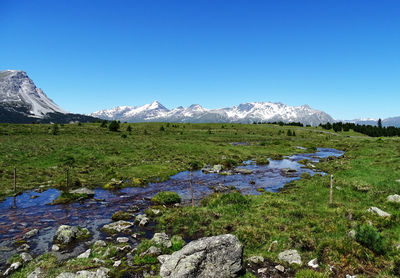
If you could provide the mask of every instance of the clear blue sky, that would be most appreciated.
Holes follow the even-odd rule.
[[[122,1],[0,0],[0,69],[22,69],[59,105],[71,112],[87,113],[120,105],[140,105],[158,100],[169,108],[197,103],[209,108],[225,107],[252,101],[270,101],[296,105],[308,104],[313,107],[327,112],[337,119],[351,119],[361,117],[379,117],[400,116],[400,0],[361,0],[275,1],[161,0]]]

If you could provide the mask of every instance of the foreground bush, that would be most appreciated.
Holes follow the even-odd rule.
[[[369,225],[364,224],[356,227],[356,241],[360,243],[362,245],[370,249],[379,255],[382,255],[386,253],[387,248],[385,240],[380,234],[374,227]]]

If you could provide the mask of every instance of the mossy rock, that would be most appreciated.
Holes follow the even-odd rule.
[[[181,198],[177,193],[168,191],[163,191],[165,192],[160,192],[155,195],[152,199],[151,201],[156,204],[163,205],[172,205],[176,203],[180,203],[181,202]]]
[[[90,198],[91,197],[87,194],[81,193],[76,193],[62,192],[60,196],[51,203],[51,205],[63,204],[67,204],[83,200]]]
[[[133,218],[133,214],[126,212],[122,211],[119,211],[115,212],[112,216],[112,220],[116,221],[121,220],[128,220],[132,218]]]

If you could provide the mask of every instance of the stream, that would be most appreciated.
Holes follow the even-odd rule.
[[[0,268],[4,267],[6,261],[9,257],[18,252],[18,247],[13,243],[22,238],[25,233],[34,228],[39,229],[38,235],[26,241],[31,248],[28,252],[36,256],[51,250],[53,237],[58,227],[64,224],[73,226],[77,225],[88,228],[92,235],[90,240],[79,244],[67,253],[55,254],[60,258],[67,258],[83,252],[96,240],[105,239],[109,236],[100,231],[100,227],[112,222],[111,217],[114,212],[127,209],[133,205],[139,206],[140,210],[137,214],[141,214],[150,204],[150,199],[157,193],[161,191],[175,191],[181,196],[183,204],[190,202],[191,196],[189,184],[191,177],[194,190],[194,196],[197,201],[214,192],[212,187],[218,185],[233,186],[243,194],[261,194],[256,190],[261,187],[266,191],[276,192],[290,181],[299,179],[302,173],[327,175],[326,173],[315,171],[299,163],[300,160],[307,159],[312,163],[317,163],[319,159],[331,156],[340,157],[344,152],[328,148],[318,148],[316,153],[300,154],[293,155],[280,160],[270,160],[269,165],[257,165],[252,161],[247,161],[237,168],[251,170],[250,174],[242,174],[222,175],[215,173],[204,173],[200,170],[192,172],[192,178],[189,171],[180,172],[166,181],[157,183],[150,183],[145,187],[130,187],[115,191],[110,191],[102,189],[96,189],[94,198],[75,203],[63,205],[48,205],[60,195],[60,190],[50,188],[40,193],[35,191],[27,191],[18,196],[8,198],[0,204]],[[141,233],[143,237],[150,238],[154,232],[154,222],[146,227],[140,227],[134,226],[133,232]],[[131,245],[135,246],[140,242],[130,237]]]

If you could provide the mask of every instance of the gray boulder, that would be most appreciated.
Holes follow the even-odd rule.
[[[255,264],[257,264],[255,265],[260,264],[264,262],[264,258],[261,256],[253,256],[249,258],[246,260],[250,263]]]
[[[10,275],[10,274],[19,269],[22,265],[22,263],[20,262],[16,262],[12,264],[11,265],[6,271],[5,271],[3,275],[6,276]]]
[[[145,251],[146,252],[141,253],[141,256],[146,256],[144,255],[151,256],[156,256],[161,255],[162,251],[160,248],[153,246],[150,247],[150,248]]]
[[[236,236],[229,234],[203,238],[191,242],[180,250],[167,257],[161,267],[160,272],[160,277],[188,278],[203,277],[201,278],[236,277],[242,268],[242,259],[243,247],[236,237]]]
[[[140,214],[135,217],[135,223],[139,224],[139,226],[144,226],[148,224],[150,220],[149,219],[146,215],[147,214]]]
[[[301,265],[302,263],[300,255],[297,250],[286,250],[286,251],[279,253],[278,258],[279,260],[284,261],[290,264],[297,264]]]

